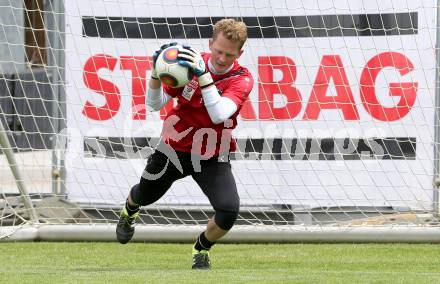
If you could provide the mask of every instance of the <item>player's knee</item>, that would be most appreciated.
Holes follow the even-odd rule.
[[[230,230],[233,226],[238,216],[238,211],[236,212],[220,210],[216,210],[215,217],[214,215],[214,220],[217,226],[224,230]]]

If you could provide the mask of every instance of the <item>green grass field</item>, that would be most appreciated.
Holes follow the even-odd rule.
[[[0,283],[221,283],[398,283],[440,283],[440,245],[383,244],[263,244],[259,245],[239,244],[219,244],[213,248],[211,255],[213,267],[212,271],[191,271],[191,244],[157,244],[141,243],[122,245],[115,243],[0,243]]]

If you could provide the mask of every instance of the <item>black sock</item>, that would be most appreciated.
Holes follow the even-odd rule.
[[[205,232],[202,232],[199,236],[194,246],[195,249],[199,251],[204,250],[209,250],[215,243],[208,240],[205,235]]]
[[[128,201],[127,199],[125,206],[126,209],[129,215],[130,216],[131,216],[139,211],[139,205],[137,205],[133,206],[128,203]]]

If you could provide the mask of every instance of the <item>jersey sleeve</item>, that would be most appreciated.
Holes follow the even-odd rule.
[[[170,97],[174,98],[181,94],[183,90],[183,87],[179,88],[172,88],[164,84],[162,84],[162,86],[164,93],[168,94]]]
[[[237,105],[237,109],[240,110],[244,102],[248,99],[249,95],[252,90],[254,81],[250,73],[238,76],[231,81],[230,85],[226,88],[222,94],[222,97],[226,97],[230,99]]]

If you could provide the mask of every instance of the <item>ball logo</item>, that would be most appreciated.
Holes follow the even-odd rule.
[[[178,49],[176,48],[170,48],[165,51],[163,58],[167,63],[173,63],[177,61],[178,51]]]
[[[178,83],[176,79],[177,78],[172,77],[171,75],[165,74],[164,75],[160,75],[160,79],[162,82],[163,83],[169,86],[175,87]]]

